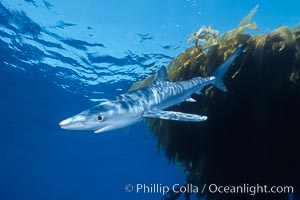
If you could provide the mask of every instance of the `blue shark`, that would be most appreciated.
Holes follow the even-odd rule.
[[[193,114],[163,110],[186,101],[194,101],[191,97],[192,94],[201,92],[204,87],[211,84],[225,92],[227,91],[223,81],[224,76],[234,60],[242,52],[242,48],[240,45],[235,52],[231,55],[213,72],[211,76],[203,78],[201,77],[195,77],[189,80],[177,82],[171,82],[167,80],[167,72],[165,67],[160,68],[156,74],[152,84],[139,89],[122,94],[114,98],[114,99],[103,102],[91,108],[64,120],[59,123],[60,127],[64,129],[75,130],[92,130],[96,133],[100,133],[130,126],[140,121],[145,118],[155,118],[167,120],[173,120],[191,122],[200,122],[206,120],[208,116],[202,116],[197,114]]]

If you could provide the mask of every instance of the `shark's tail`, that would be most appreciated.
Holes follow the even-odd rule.
[[[236,57],[240,55],[243,49],[243,46],[241,45],[239,45],[236,51],[221,64],[212,74],[216,79],[216,83],[215,81],[214,86],[215,86],[221,90],[225,92],[227,92],[227,89],[225,85],[224,84],[223,80],[224,76],[234,60],[235,60]]]

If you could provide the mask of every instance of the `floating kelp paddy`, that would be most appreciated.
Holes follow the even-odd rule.
[[[187,42],[195,44],[177,56],[168,66],[168,80],[173,81],[188,80],[195,76],[208,77],[214,69],[233,53],[239,44],[244,45],[244,52],[236,59],[223,79],[229,92],[225,93],[212,86],[205,88],[202,95],[192,96],[198,102],[185,102],[180,105],[170,108],[170,110],[209,116],[208,120],[201,123],[191,123],[153,119],[149,120],[149,126],[158,139],[158,149],[164,149],[167,157],[171,163],[175,163],[183,167],[187,174],[186,184],[193,184],[200,187],[204,184],[233,185],[242,185],[246,183],[250,185],[260,184],[270,186],[278,185],[283,186],[289,185],[294,187],[294,196],[299,195],[300,177],[299,147],[300,84],[299,80],[300,66],[300,26],[291,29],[287,27],[282,26],[271,32],[263,33],[258,29],[255,22],[251,22],[253,16],[257,10],[256,6],[240,23],[238,27],[221,35],[211,27],[201,27],[198,32],[192,34]],[[207,198],[228,199],[243,199],[250,194],[213,194],[206,192]],[[288,193],[275,194],[256,194],[254,199],[288,199]],[[149,79],[136,83],[131,89],[139,88],[152,82],[151,76]],[[179,195],[170,194],[166,199],[176,199]]]

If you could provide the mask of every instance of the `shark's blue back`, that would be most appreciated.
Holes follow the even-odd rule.
[[[192,114],[170,111],[164,111],[164,109],[171,107],[185,101],[190,101],[192,93],[199,93],[204,86],[211,84],[226,92],[227,90],[223,82],[223,77],[234,60],[242,52],[242,48],[240,45],[235,53],[230,56],[224,63],[219,66],[212,76],[204,78],[196,77],[189,80],[178,82],[171,82],[167,80],[167,72],[165,67],[163,67],[158,71],[152,85],[133,91],[125,93],[112,100],[104,102],[88,110],[82,112],[61,122],[60,125],[63,128],[76,130],[91,129],[95,130],[95,133],[98,133],[125,127],[135,123],[146,117],[163,119],[193,122],[199,122],[207,119],[207,117],[196,114]]]

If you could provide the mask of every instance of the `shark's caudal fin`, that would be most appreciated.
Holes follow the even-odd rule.
[[[221,90],[225,92],[227,92],[227,89],[225,85],[224,84],[223,80],[224,76],[234,60],[235,60],[236,57],[240,55],[243,49],[243,46],[241,45],[239,45],[236,51],[225,60],[212,74],[216,79],[216,83],[215,81],[214,86],[215,86]]]

